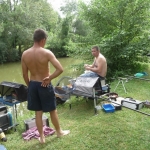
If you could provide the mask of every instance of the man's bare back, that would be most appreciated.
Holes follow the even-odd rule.
[[[45,77],[49,76],[49,71],[48,60],[47,56],[50,55],[52,55],[48,52],[49,51],[42,48],[31,48],[27,50],[26,50],[24,54],[23,55],[23,60],[25,64],[28,68],[30,72],[30,80],[33,80],[42,82]]]
[[[63,70],[61,65],[54,55],[51,51],[35,45],[34,46],[24,52],[22,56],[22,65],[24,69],[22,70],[26,70],[23,74],[25,77],[26,78],[28,70],[29,70],[30,74],[30,80],[39,81],[39,82],[43,82],[46,77],[46,84],[48,84],[48,78],[50,78],[50,80],[49,82],[54,78],[58,76]],[[49,65],[49,61],[56,69],[56,71],[51,75],[49,71],[50,70]],[[27,86],[29,81],[27,81],[26,80]]]

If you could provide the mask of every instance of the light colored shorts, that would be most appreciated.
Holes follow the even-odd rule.
[[[90,71],[88,71],[80,75],[80,77],[99,77],[101,81],[102,80],[106,78],[104,77],[103,77],[94,72]]]

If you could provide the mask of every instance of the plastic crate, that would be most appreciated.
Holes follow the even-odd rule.
[[[102,107],[106,113],[110,113],[115,111],[115,107],[111,104],[103,104]]]

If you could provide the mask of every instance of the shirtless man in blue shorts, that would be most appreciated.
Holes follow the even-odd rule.
[[[84,67],[86,71],[87,69],[87,73],[86,73],[80,76],[85,76],[85,77],[89,76],[93,77],[97,76],[95,77],[100,77],[100,79],[105,79],[107,72],[107,63],[106,59],[100,52],[100,50],[98,46],[94,46],[94,48],[93,46],[91,50],[93,57],[94,55],[94,61],[92,65],[85,64]],[[91,72],[88,72],[89,71]]]
[[[60,128],[58,116],[56,108],[55,93],[54,95],[53,87],[51,83],[52,79],[53,79],[60,75],[63,71],[63,69],[60,63],[56,58],[55,56],[50,50],[44,49],[45,43],[46,43],[47,35],[45,31],[41,29],[36,29],[33,36],[34,43],[32,47],[27,50],[23,52],[21,60],[23,77],[25,82],[28,87],[28,104],[27,108],[30,110],[35,111],[36,119],[36,123],[38,131],[39,131],[40,137],[39,139],[40,143],[45,143],[45,139],[43,131],[43,123],[42,118],[43,112],[49,112],[50,114],[51,120],[56,130],[57,137],[61,137],[61,136],[69,134],[71,132],[68,130],[63,130]],[[55,70],[53,73],[50,73],[49,64],[50,63],[54,66]]]

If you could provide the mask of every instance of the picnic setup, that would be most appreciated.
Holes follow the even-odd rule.
[[[16,126],[18,125],[16,121],[17,116],[17,112],[16,105],[24,101],[26,101],[27,97],[27,87],[22,84],[10,82],[9,82],[4,81],[0,83],[0,91],[1,95],[0,100],[0,127],[2,130],[6,130],[10,128],[14,128],[16,131]],[[6,106],[12,107],[12,113],[8,111]]]
[[[148,82],[150,81],[150,79],[144,78],[144,77],[149,75],[145,72],[137,73],[133,76],[118,77],[118,82],[114,90],[113,90],[109,84],[107,84],[105,79],[102,80],[98,77],[80,77],[74,78],[67,76],[60,78],[54,87],[54,90],[56,98],[56,105],[67,103],[68,101],[70,110],[71,112],[72,106],[71,97],[76,97],[77,99],[80,97],[84,98],[88,103],[88,100],[92,100],[93,102],[94,115],[97,115],[99,111],[103,111],[106,113],[113,113],[116,111],[122,110],[122,107],[124,107],[143,114],[149,116],[150,114],[141,111],[144,106],[148,108],[150,107],[150,103],[147,99],[145,102],[135,99],[131,97],[123,97],[119,96],[119,94],[115,92],[119,85],[121,85],[125,93],[128,91],[125,86],[125,82],[128,82],[133,79],[144,80]],[[0,100],[0,135],[1,141],[7,142],[7,139],[3,131],[9,130],[10,129],[14,129],[16,132],[16,126],[20,125],[16,121],[18,117],[17,112],[17,104],[27,101],[27,86],[17,83],[4,81],[0,83],[0,95],[1,93]],[[35,117],[25,119],[23,123],[25,127],[25,132],[21,133],[24,140],[29,140],[33,138],[38,138],[39,136],[36,126]],[[55,130],[50,127],[49,120],[47,116],[43,116],[43,122],[44,128],[43,126],[45,136],[54,134]],[[8,112],[7,106],[12,108],[12,112]]]
[[[98,110],[103,110],[107,113],[111,112],[115,112],[117,110],[122,110],[122,106],[144,114],[150,116],[150,114],[145,113],[139,110],[142,109],[145,105],[145,107],[149,107],[150,102],[147,100],[143,102],[144,101],[137,100],[131,97],[123,97],[119,96],[119,94],[115,92],[120,83],[126,94],[127,90],[125,86],[125,82],[129,82],[130,80],[135,79],[141,80],[150,81],[150,79],[144,78],[144,77],[149,75],[145,72],[140,72],[135,74],[133,75],[135,76],[130,76],[126,75],[125,77],[118,77],[118,82],[114,90],[111,89],[110,85],[106,83],[105,79],[101,80],[97,77],[80,77],[80,76],[75,79],[66,76],[61,78],[57,83],[54,89],[56,97],[57,104],[62,104],[71,99],[71,96],[82,97],[86,99],[86,100],[91,99],[93,100],[94,114],[97,114]],[[70,110],[71,108],[71,101],[69,104]],[[97,101],[100,100],[100,103]]]
[[[22,84],[10,82],[4,81],[0,83],[0,95],[1,93],[0,100],[0,137],[1,141],[6,142],[7,140],[7,139],[3,131],[5,131],[13,128],[16,132],[16,127],[18,124],[16,120],[17,118],[17,110],[16,105],[24,101],[26,101],[27,97],[27,87]],[[9,112],[7,108],[7,106],[11,107],[12,108],[12,112]]]
[[[28,90],[27,86],[26,86],[22,84],[11,82],[4,81],[0,83],[0,123],[0,140],[6,143],[7,139],[4,133],[4,132],[11,129],[17,130],[16,127],[16,126],[20,125],[17,122],[18,115],[17,114],[17,104],[27,101],[27,90]],[[25,132],[22,133],[22,138],[23,136],[24,140],[28,140],[34,137],[34,138],[38,138],[39,136],[39,134],[37,130],[35,121],[35,117],[30,117],[32,118],[26,118],[28,119],[24,120]],[[49,121],[47,117],[46,116],[42,116],[44,117],[42,118],[44,127],[43,127],[45,135],[48,135],[56,133],[54,132],[56,131],[49,127]],[[12,108],[12,112],[8,111],[8,107]]]

